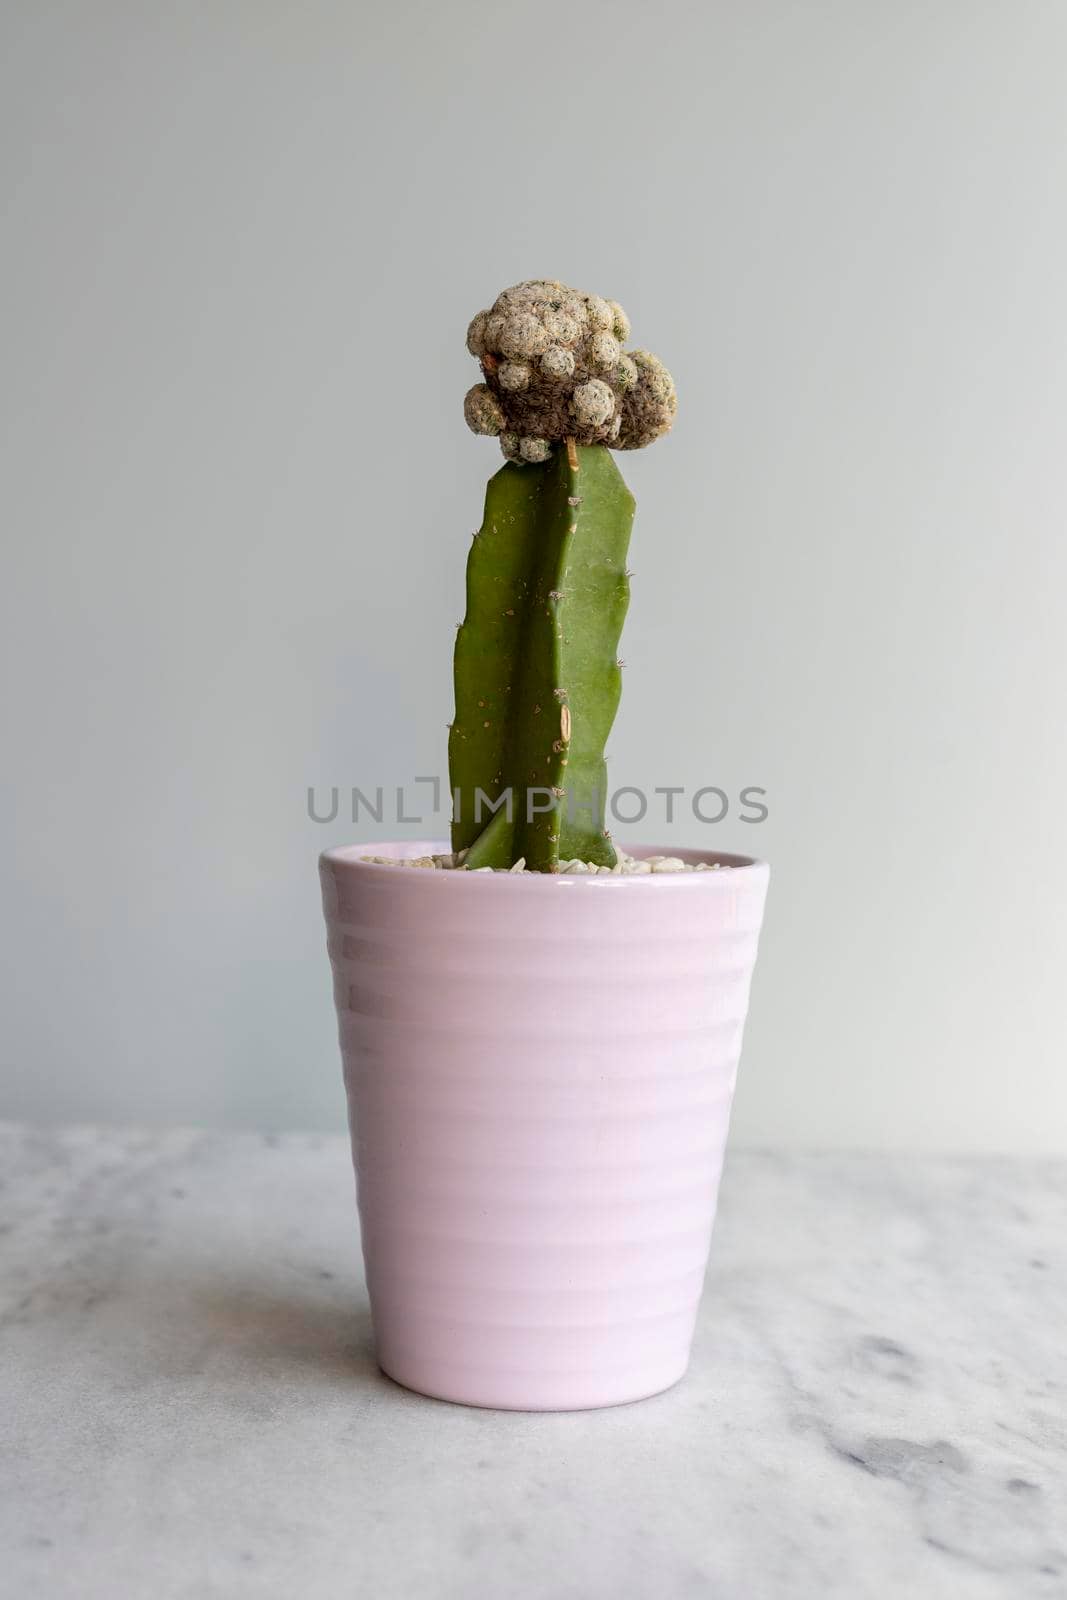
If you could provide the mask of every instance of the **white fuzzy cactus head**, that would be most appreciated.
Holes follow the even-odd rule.
[[[499,436],[504,455],[517,462],[545,461],[554,445],[570,437],[580,444],[601,444],[620,449],[641,448],[670,430],[676,408],[675,385],[666,367],[647,351],[623,351],[631,326],[620,305],[595,295],[588,295],[553,280],[532,280],[501,292],[490,309],[478,313],[468,328],[467,347],[481,364],[484,381],[474,386],[465,397],[465,417],[473,432]]]

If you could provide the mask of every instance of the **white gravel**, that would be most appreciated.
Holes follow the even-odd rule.
[[[559,861],[560,874],[616,875],[638,875],[658,873],[699,872],[725,870],[722,863],[704,861],[689,863],[679,857],[658,855],[638,859],[619,850],[615,866],[598,865],[575,859]],[[489,867],[467,869],[464,864],[467,850],[454,854],[450,853],[404,859],[377,855],[367,855],[359,858],[362,862],[399,867],[470,871],[474,873],[496,872],[506,875],[527,872],[525,859],[521,858],[510,867],[497,869]]]

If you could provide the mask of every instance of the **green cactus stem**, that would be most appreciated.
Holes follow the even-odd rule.
[[[474,539],[467,565],[467,613],[457,635],[455,651],[456,711],[449,738],[449,770],[454,799],[453,850],[467,850],[466,867],[507,867],[523,857],[529,870],[555,872],[562,856],[613,866],[617,857],[603,824],[607,782],[604,749],[622,690],[617,647],[629,599],[626,558],[635,505],[608,449],[600,445],[578,446],[570,439],[542,462],[505,465],[488,483],[483,524]],[[478,791],[489,800],[477,812]]]

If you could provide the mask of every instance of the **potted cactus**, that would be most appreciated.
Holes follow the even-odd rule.
[[[489,480],[483,521],[468,555],[466,616],[457,633],[449,767],[454,800],[451,842],[331,849],[320,866],[351,1126],[363,1246],[379,1362],[401,1384],[438,1398],[501,1408],[564,1409],[614,1404],[660,1392],[685,1373],[705,1268],[769,869],[749,858],[617,849],[604,826],[605,746],[620,696],[618,641],[629,598],[626,559],[635,506],[611,452],[642,447],[670,430],[677,400],[669,371],[647,351],[625,351],[630,325],[618,304],[540,279],[506,290],[467,330],[483,378],[465,397],[467,425],[499,439],[507,463]]]

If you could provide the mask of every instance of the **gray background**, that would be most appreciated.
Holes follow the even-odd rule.
[[[461,608],[463,561],[496,449],[465,432],[460,399],[477,374],[462,345],[467,319],[509,282],[549,274],[622,300],[643,343],[672,366],[682,400],[675,434],[622,464],[639,501],[624,703],[609,754],[618,784],[763,785],[772,811],[764,826],[645,826],[646,836],[760,852],[775,872],[736,1114],[742,1138],[840,1145],[1067,1149],[1063,807],[1067,217],[1066,7],[1060,1],[666,4],[69,4],[40,0],[4,8],[2,50],[3,710],[3,1114],[316,1128],[341,1124],[341,1093],[315,870],[316,851],[358,831],[308,820],[306,787],[392,784],[444,769],[452,632]]]

